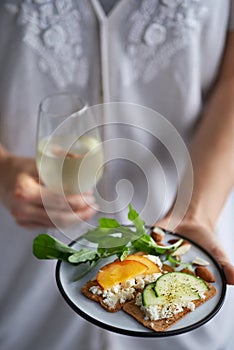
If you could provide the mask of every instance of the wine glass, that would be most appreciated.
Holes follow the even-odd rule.
[[[94,188],[96,184],[102,176],[103,156],[103,150],[99,130],[92,111],[82,98],[72,93],[62,93],[49,96],[42,100],[39,107],[37,134],[37,164],[40,181],[47,187],[54,192],[63,195],[77,194],[86,192]]]

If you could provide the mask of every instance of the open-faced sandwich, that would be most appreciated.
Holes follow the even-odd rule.
[[[167,330],[171,326],[189,313],[194,311],[198,306],[212,298],[216,293],[215,287],[195,274],[196,269],[192,270],[184,269],[177,271],[171,266],[163,264],[158,256],[141,253],[128,255],[123,261],[117,260],[102,267],[99,271],[95,279],[83,286],[82,293],[90,299],[100,303],[108,312],[115,312],[121,309],[133,317],[139,322],[148,328],[158,332]]]
[[[75,280],[81,279],[86,273],[90,272],[97,263],[111,257],[116,260],[101,267],[94,279],[86,283],[82,288],[82,293],[90,299],[98,303],[109,312],[115,312],[122,310],[132,316],[143,325],[157,332],[161,332],[166,330],[190,312],[194,312],[199,305],[207,302],[216,294],[216,290],[212,282],[216,282],[213,275],[207,267],[207,262],[199,257],[191,261],[184,257],[191,247],[190,243],[182,238],[178,238],[167,241],[164,236],[166,231],[156,227],[147,232],[145,224],[133,207],[129,205],[128,219],[133,223],[132,227],[122,225],[114,219],[108,218],[101,218],[97,227],[86,232],[81,239],[88,241],[88,245],[78,250],[64,244],[53,237],[42,233],[34,239],[33,252],[38,259],[59,259],[76,266],[81,266],[82,273],[76,276]],[[95,245],[95,249],[89,248],[89,242]]]

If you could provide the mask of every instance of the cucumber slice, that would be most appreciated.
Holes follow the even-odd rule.
[[[175,303],[185,303],[196,300],[201,298],[201,295],[206,291],[210,289],[203,280],[192,275],[180,272],[170,272],[172,273],[167,273],[159,277],[156,282],[147,285],[143,291],[142,296],[142,302],[145,307],[153,305],[154,306],[162,306]]]
[[[143,290],[142,297],[142,303],[144,307],[153,306],[157,306],[162,307],[169,304],[180,303],[185,303],[189,301],[199,299],[199,295],[196,293],[187,295],[183,295],[183,296],[171,293],[165,294],[166,295],[157,296],[155,292],[155,283],[151,283]]]
[[[209,288],[205,282],[200,278],[197,277],[190,274],[179,272],[169,272],[159,277],[155,283],[155,290],[156,296],[162,296],[171,294],[176,296],[180,299],[193,300],[200,299],[201,297]]]
[[[142,300],[143,306],[155,305],[155,299],[159,299],[156,297],[155,290],[155,282],[153,283],[151,283],[144,288],[142,295]]]
[[[154,290],[153,292],[154,287],[150,287],[151,290],[144,290],[142,296],[142,303],[144,307],[153,306],[163,307],[164,306],[170,304],[176,303],[178,301],[173,299],[172,300],[172,296],[162,296],[158,297],[156,296]]]

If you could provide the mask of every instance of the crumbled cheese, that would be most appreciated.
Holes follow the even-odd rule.
[[[162,274],[163,273],[153,273],[155,274],[147,275],[144,277],[144,282],[147,284],[155,282]]]
[[[135,278],[132,278],[126,281],[122,284],[123,288],[127,288],[130,287],[135,286]]]
[[[159,267],[161,268],[162,267],[162,263],[159,257],[158,256],[147,254],[149,255],[145,255],[143,256],[150,260]]]
[[[135,281],[135,287],[136,289],[140,289],[143,290],[145,286],[145,284],[144,277],[142,276],[137,276],[135,279],[136,283]]]
[[[131,288],[122,289],[120,295],[119,294],[120,298],[119,301],[121,302],[119,303],[124,303],[125,301],[133,299],[135,291],[135,289],[130,287]]]
[[[142,305],[141,309],[145,312],[145,316],[144,319],[147,320],[158,320],[160,318],[158,312],[159,311],[158,307],[153,306],[143,307]]]
[[[139,292],[138,294],[137,292],[135,304],[138,306],[142,306],[142,294]]]
[[[115,285],[110,289],[114,292],[112,293],[118,294],[120,292],[121,286],[120,284],[117,284]]]
[[[190,303],[189,301],[187,305],[188,309],[190,309],[192,311],[196,310],[195,309],[195,305],[191,300]]]
[[[110,291],[107,292],[109,293],[107,293],[105,298],[103,299],[103,303],[105,303],[108,307],[113,308],[115,308],[116,303],[117,305],[118,299],[119,301],[118,295],[115,294]]]
[[[100,287],[98,286],[91,286],[89,289],[90,292],[95,295],[102,295],[102,291]]]
[[[142,301],[140,304],[139,298],[136,303],[141,309],[145,314],[144,320],[148,320],[155,321],[161,319],[171,318],[172,317],[180,312],[183,312],[184,308],[188,308],[192,311],[196,310],[195,309],[195,304],[192,302],[187,302],[182,303],[176,302],[168,304],[158,305],[152,305],[145,307],[142,305]]]

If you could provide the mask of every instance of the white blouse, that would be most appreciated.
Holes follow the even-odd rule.
[[[115,200],[112,210],[116,209],[121,220],[125,219],[124,203],[130,198],[147,223],[152,223],[170,207],[176,191],[178,180],[175,165],[170,153],[160,140],[161,133],[157,129],[157,112],[172,124],[168,126],[188,144],[212,86],[216,78],[223,53],[227,31],[234,28],[234,0],[118,0],[107,16],[98,0],[6,0],[0,3],[0,140],[7,149],[16,155],[35,156],[37,109],[42,98],[57,91],[70,90],[76,91],[92,105],[104,102],[121,102],[128,103],[119,118],[122,124],[106,127],[104,134],[106,140],[113,140],[108,155],[114,161],[106,166],[106,174],[99,184],[101,193],[106,201],[116,199],[116,188],[122,201]],[[205,326],[184,336],[171,339],[146,340],[130,338],[109,333],[91,325],[74,314],[62,300],[54,283],[54,263],[38,261],[31,254],[32,240],[36,233],[27,232],[16,225],[6,209],[0,206],[1,233],[0,238],[1,277],[0,290],[0,347],[5,350],[19,349],[52,350],[77,349],[82,343],[82,350],[109,349],[127,349],[132,346],[136,349],[162,349],[171,347],[176,350],[188,349],[224,349],[232,330],[230,319],[234,312],[232,300],[233,290],[229,290],[227,301],[219,314]],[[225,244],[231,255],[233,249],[230,226],[231,219],[229,202],[225,214]],[[117,110],[115,106],[113,115],[102,115],[102,122],[109,123],[118,120]],[[131,141],[129,148],[121,147],[123,138]],[[157,158],[154,165],[146,155],[148,151]],[[104,202],[101,210],[106,211],[108,206]],[[223,336],[219,337],[222,324]],[[148,108],[149,113],[142,114]],[[152,126],[152,135],[148,132]]]

